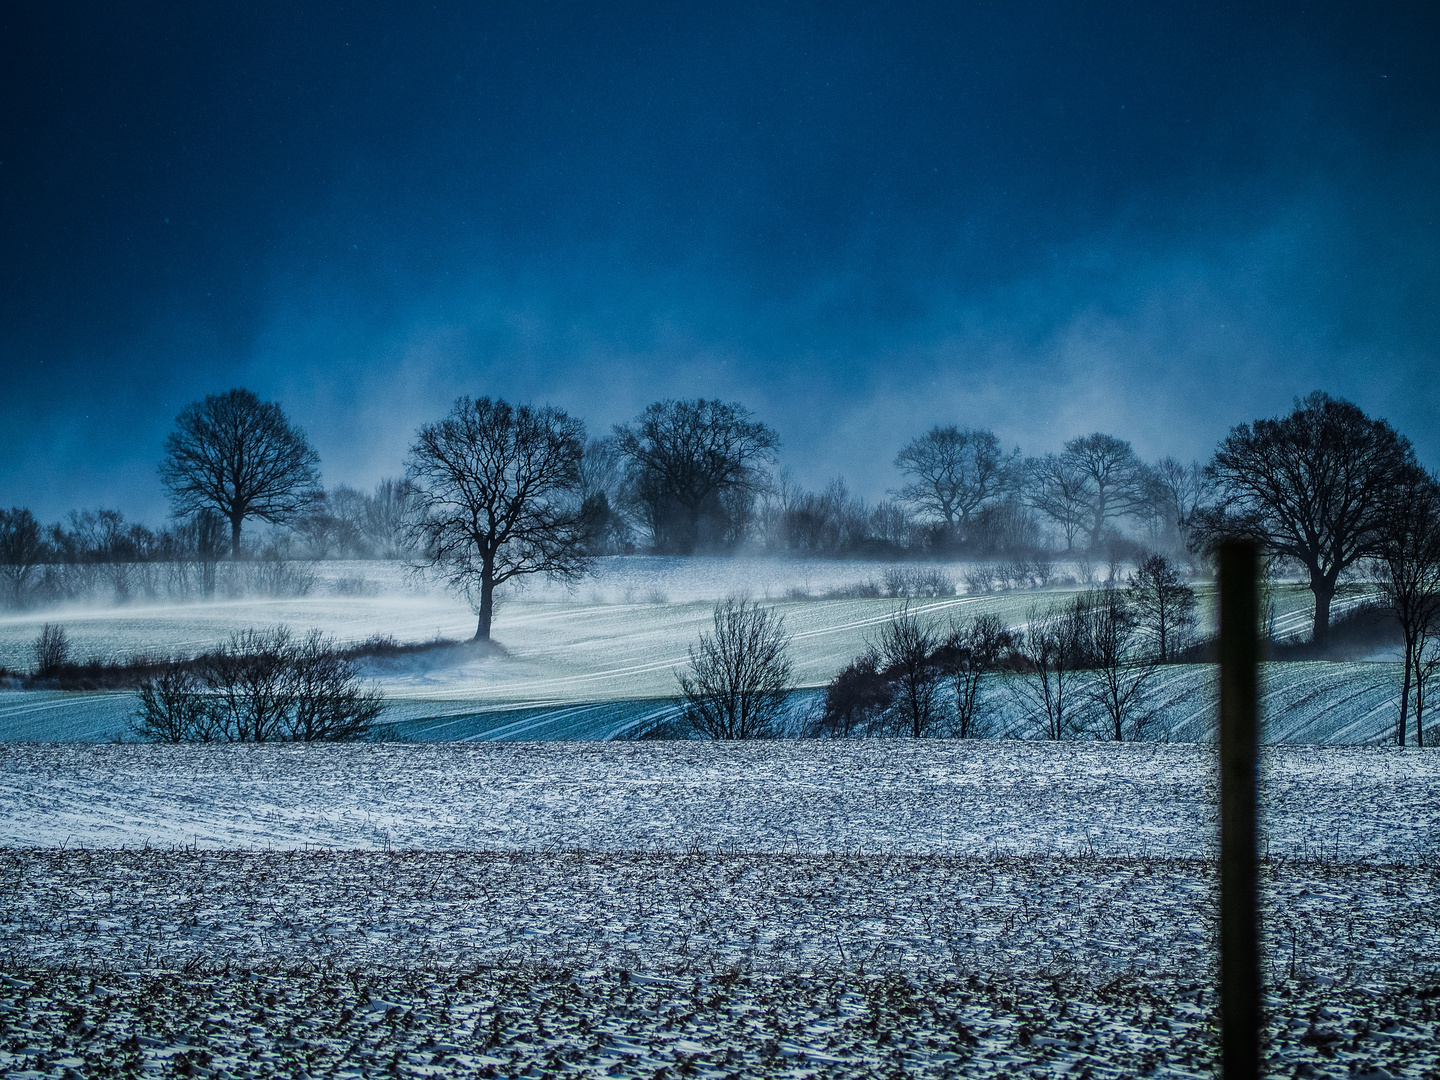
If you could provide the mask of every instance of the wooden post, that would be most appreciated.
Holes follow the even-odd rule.
[[[1260,1075],[1261,980],[1259,954],[1256,778],[1257,774],[1258,720],[1257,550],[1252,543],[1226,542],[1219,550],[1220,778],[1221,839],[1220,848],[1220,998],[1223,1080],[1253,1080]]]

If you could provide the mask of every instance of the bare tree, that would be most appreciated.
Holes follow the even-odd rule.
[[[1440,626],[1440,483],[1422,471],[1418,471],[1397,487],[1382,535],[1380,567],[1380,588],[1403,633],[1403,671],[1396,738],[1399,746],[1405,743],[1412,684],[1422,667],[1422,655],[1427,641]],[[1420,702],[1416,710],[1417,744],[1424,745],[1422,724],[1423,686],[1417,696]]]
[[[1027,626],[1017,650],[1021,672],[1008,683],[1046,739],[1057,740],[1073,737],[1084,729],[1085,704],[1083,677],[1085,636],[1083,598],[1077,598],[1060,608],[1031,608],[1027,615]]]
[[[889,710],[893,699],[893,689],[888,679],[880,671],[881,657],[872,647],[844,668],[827,684],[821,708],[813,724],[813,734],[844,738],[873,734],[880,727],[881,719]]]
[[[1123,593],[1116,588],[1094,590],[1080,599],[1077,610],[1081,618],[1082,637],[1080,649],[1084,664],[1085,692],[1099,720],[1098,729],[1102,737],[1118,741],[1143,738],[1153,717],[1153,710],[1146,707],[1145,690],[1158,667],[1145,657],[1137,639],[1138,622]]]
[[[1210,492],[1210,486],[1203,465],[1198,462],[1183,463],[1168,455],[1156,462],[1151,470],[1156,498],[1155,511],[1160,519],[1160,531],[1165,535],[1173,534],[1176,551],[1187,555],[1192,549],[1192,533],[1195,516],[1205,504]]]
[[[653,402],[632,424],[615,427],[616,446],[628,463],[631,491],[650,531],[657,551],[687,555],[702,547],[720,547],[738,542],[748,522],[755,498],[769,479],[762,466],[772,462],[780,439],[768,425],[750,419],[750,411],[739,404],[697,399]]]
[[[40,677],[50,676],[69,663],[71,659],[71,652],[68,637],[63,626],[46,622],[32,644],[32,651],[35,661],[35,674]]]
[[[942,649],[946,656],[944,665],[950,669],[954,687],[955,707],[954,735],[959,738],[977,738],[990,734],[983,718],[980,691],[985,677],[999,670],[1002,659],[1015,648],[1015,638],[995,614],[983,613],[961,623],[952,623],[950,633]]]
[[[293,647],[292,634],[282,627],[271,630],[249,629],[232,633],[228,642],[219,649],[199,659],[195,666],[204,691],[208,722],[215,733],[213,741],[262,743],[284,740],[290,715],[295,703],[295,691],[288,657]]]
[[[1072,460],[1060,455],[1048,454],[1043,457],[1027,459],[1023,467],[1023,498],[1028,506],[1049,518],[1059,527],[1064,537],[1067,551],[1073,550],[1076,536],[1085,529],[1090,513],[1090,497],[1086,475]]]
[[[794,688],[783,617],[750,601],[730,599],[718,604],[713,611],[713,633],[701,635],[698,645],[689,649],[690,671],[677,674],[684,705],[684,718],[692,729],[709,738],[727,740],[765,738],[780,734],[788,697]]]
[[[299,428],[292,426],[277,403],[260,401],[251,391],[237,388],[187,405],[177,417],[175,430],[167,437],[160,472],[176,516],[188,515],[207,508],[215,509],[231,523],[231,557],[239,556],[243,522],[250,517],[277,524],[289,521],[310,505],[319,492],[318,457]]]
[[[1011,467],[1018,456],[1018,450],[1007,455],[992,431],[938,425],[905,446],[897,455],[894,465],[911,480],[895,494],[900,500],[940,520],[949,531],[958,528],[966,536],[973,516],[1002,495],[1007,484]]]
[[[874,649],[879,655],[883,673],[891,687],[891,701],[886,719],[895,733],[915,738],[929,737],[935,734],[945,716],[942,688],[944,673],[935,654],[940,642],[934,627],[919,617],[906,602],[883,627]]]
[[[490,640],[496,587],[537,573],[567,581],[579,579],[591,565],[582,548],[587,534],[578,494],[584,425],[555,407],[512,406],[502,400],[459,398],[447,419],[421,427],[406,470],[420,515],[412,526],[423,564],[440,572],[451,586],[470,599],[478,618],[475,641]]]
[[[1208,546],[1227,534],[1253,539],[1276,555],[1292,558],[1306,569],[1314,599],[1313,640],[1322,644],[1328,635],[1331,605],[1341,573],[1365,559],[1379,554],[1390,508],[1396,504],[1396,492],[1418,469],[1411,443],[1383,420],[1371,420],[1354,404],[1317,391],[1297,401],[1290,416],[1238,425],[1222,441],[1206,473],[1216,487],[1219,501],[1196,516],[1196,540]]]
[[[38,522],[29,509],[15,507],[8,510],[0,509],[0,573],[5,580],[8,603],[16,607],[23,606],[31,577],[46,556],[47,551]]]
[[[1151,553],[1139,561],[1135,572],[1129,576],[1126,599],[1134,614],[1138,627],[1147,634],[1156,645],[1158,663],[1168,663],[1175,653],[1189,645],[1197,620],[1197,601],[1193,590],[1181,577],[1170,560],[1157,553]]]
[[[1098,548],[1107,526],[1111,522],[1143,511],[1150,491],[1150,475],[1148,469],[1135,453],[1128,442],[1099,432],[1067,441],[1062,456],[1074,471],[1083,477],[1086,507],[1084,526],[1091,550]]]
[[[293,694],[293,704],[286,736],[292,741],[317,742],[357,741],[367,738],[374,729],[384,708],[384,696],[377,688],[361,686],[354,664],[335,649],[334,645],[317,630],[313,630],[290,650],[287,657]]]
[[[366,505],[362,528],[376,556],[385,559],[402,559],[414,554],[409,526],[417,515],[413,485],[406,479],[386,478],[377,483]]]
[[[586,550],[593,554],[617,554],[632,550],[630,526],[623,511],[626,500],[625,458],[620,454],[614,438],[591,438],[585,446],[580,467],[580,496],[587,535]]]

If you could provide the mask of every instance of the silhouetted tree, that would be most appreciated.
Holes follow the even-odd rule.
[[[16,607],[23,606],[28,585],[34,572],[46,556],[46,548],[38,521],[28,509],[16,507],[8,510],[0,509],[0,572],[5,582],[8,603]]]
[[[1145,705],[1145,690],[1157,668],[1144,654],[1138,639],[1139,622],[1123,591],[1113,588],[1091,590],[1076,602],[1082,633],[1079,650],[1084,668],[1085,693],[1097,718],[1096,726],[1099,736],[1117,741],[1143,738],[1154,712]]]
[[[34,674],[42,678],[52,675],[71,661],[71,653],[69,640],[63,626],[46,622],[32,644],[32,651],[35,661]]]
[[[631,490],[659,552],[691,554],[699,547],[723,546],[739,541],[756,497],[768,479],[761,466],[773,461],[779,437],[767,425],[750,419],[750,411],[738,403],[697,399],[654,402],[632,424],[615,427],[616,446],[628,464]]]
[[[941,691],[944,673],[936,653],[940,642],[934,627],[922,619],[905,604],[884,626],[875,649],[879,655],[883,673],[890,685],[891,699],[887,717],[890,727],[898,734],[915,738],[932,737],[940,726],[945,714]]]
[[[308,742],[361,741],[373,736],[385,702],[379,689],[363,687],[354,664],[316,630],[297,642],[286,628],[270,629],[235,632],[224,646],[189,663],[171,666],[142,684],[133,731],[143,740],[155,742]]]
[[[1397,732],[1397,744],[1405,743],[1412,685],[1423,668],[1422,654],[1427,640],[1440,626],[1440,487],[1434,478],[1418,470],[1396,487],[1381,538],[1380,587],[1387,603],[1400,625],[1403,639],[1403,668]],[[1423,731],[1420,710],[1416,712],[1417,744],[1423,745]],[[1423,685],[1419,697],[1423,709]]]
[[[1292,558],[1306,569],[1314,599],[1313,640],[1320,644],[1328,636],[1331,604],[1340,574],[1364,559],[1378,555],[1396,493],[1418,470],[1411,444],[1385,421],[1369,418],[1354,404],[1317,391],[1297,402],[1290,416],[1238,425],[1222,441],[1206,473],[1217,489],[1218,501],[1196,516],[1196,541],[1209,546],[1226,534],[1251,538],[1276,555]]]
[[[1028,506],[1049,518],[1060,530],[1065,539],[1066,551],[1073,550],[1075,537],[1085,528],[1091,510],[1086,475],[1073,461],[1062,455],[1048,454],[1042,457],[1027,459],[1022,468],[1023,483],[1022,496]]]
[[[287,658],[293,701],[286,734],[290,741],[315,742],[359,741],[369,737],[384,709],[384,696],[378,689],[361,685],[354,663],[340,654],[318,630],[313,630],[290,649]]]
[[[1150,490],[1150,472],[1126,441],[1099,432],[1067,441],[1062,455],[1074,470],[1083,476],[1086,508],[1084,526],[1092,549],[1098,548],[1107,526],[1110,522],[1144,511]]]
[[[421,427],[406,467],[419,514],[412,527],[423,564],[439,571],[450,585],[470,600],[478,618],[475,641],[490,640],[496,586],[539,573],[563,580],[576,580],[588,570],[584,514],[578,497],[584,425],[555,407],[512,406],[502,400],[459,398],[447,419]]]
[[[1159,519],[1159,532],[1168,538],[1172,533],[1175,551],[1188,556],[1190,552],[1194,516],[1204,505],[1209,493],[1209,485],[1203,465],[1198,462],[1182,463],[1168,455],[1156,462],[1151,470],[1155,499],[1154,512]]]
[[[626,488],[625,461],[612,438],[591,438],[585,446],[580,469],[580,494],[587,538],[586,549],[592,554],[615,554],[632,550],[630,529],[623,512]]]
[[[1196,624],[1197,601],[1193,589],[1183,580],[1170,560],[1157,553],[1151,553],[1140,560],[1135,571],[1128,577],[1127,600],[1135,616],[1138,627],[1149,635],[1155,644],[1158,661],[1163,664],[1188,645]]]
[[[729,599],[714,607],[712,634],[701,633],[700,642],[689,650],[690,670],[676,675],[684,701],[684,717],[690,728],[709,738],[729,740],[763,738],[779,734],[793,684],[783,617],[750,601]]]
[[[879,726],[881,718],[889,710],[893,697],[893,687],[880,670],[881,661],[878,652],[872,648],[847,665],[827,684],[820,713],[814,724],[814,734],[845,738],[873,734]]]
[[[950,530],[958,528],[961,535],[966,537],[972,517],[1003,495],[1009,476],[1009,471],[1019,452],[1007,455],[992,431],[938,425],[905,446],[897,455],[894,465],[911,480],[895,494],[900,500],[938,519]]]
[[[318,457],[300,429],[290,424],[278,404],[262,401],[247,389],[233,389],[187,405],[177,417],[175,430],[167,437],[160,473],[177,517],[211,507],[231,523],[231,557],[239,556],[243,522],[250,517],[273,523],[290,522],[319,495]]]
[[[1027,615],[1027,625],[1017,649],[1019,674],[1008,682],[1045,739],[1058,740],[1072,737],[1084,729],[1085,701],[1082,671],[1086,664],[1084,598],[1079,597],[1058,608],[1031,608]]]
[[[982,719],[980,690],[985,677],[999,670],[1002,661],[1015,647],[1015,637],[993,613],[983,613],[964,622],[952,624],[951,631],[943,647],[944,657],[941,665],[949,670],[954,683],[955,711],[954,735],[959,738],[977,738],[989,734],[988,726]]]

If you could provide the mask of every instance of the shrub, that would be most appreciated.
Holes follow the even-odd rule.
[[[191,662],[169,668],[141,685],[140,702],[133,730],[142,740],[158,742],[358,741],[373,737],[385,701],[379,689],[362,687],[353,661],[315,630],[297,642],[284,627],[271,630],[247,630],[234,633],[226,645]]]
[[[48,677],[68,664],[71,658],[68,638],[63,627],[57,624],[46,623],[32,645],[33,654],[35,659],[35,673],[37,677]]]

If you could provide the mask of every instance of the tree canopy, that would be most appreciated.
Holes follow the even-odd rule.
[[[1005,489],[1014,455],[1007,455],[1002,449],[998,437],[988,430],[935,425],[931,430],[907,444],[897,455],[894,464],[910,481],[895,494],[903,501],[939,519],[948,527],[965,529],[975,514],[998,498]]]
[[[1317,391],[1298,401],[1289,415],[1235,426],[1223,440],[1206,472],[1218,500],[1197,516],[1195,536],[1209,547],[1226,535],[1249,537],[1277,556],[1293,559],[1306,569],[1315,601],[1312,638],[1321,643],[1328,636],[1331,603],[1341,574],[1364,559],[1381,554],[1383,536],[1400,488],[1419,470],[1410,442],[1382,419],[1371,419],[1355,404]]]
[[[584,424],[556,407],[512,406],[501,399],[461,397],[444,420],[422,426],[412,447],[407,470],[418,514],[413,527],[422,562],[441,571],[451,586],[470,599],[478,618],[475,641],[490,640],[496,586],[537,573],[571,581],[587,571],[585,515],[578,494],[581,482],[580,465],[585,438]]]
[[[773,462],[779,436],[766,424],[751,419],[751,412],[741,404],[702,399],[660,401],[650,405],[633,423],[615,428],[616,445],[628,464],[633,496],[646,520],[657,552],[689,555],[698,549],[728,547],[738,541],[749,518],[755,497],[768,480],[763,465]]]
[[[236,388],[187,405],[176,418],[175,429],[167,436],[160,474],[177,517],[213,508],[231,523],[231,557],[239,555],[243,522],[250,517],[278,524],[292,519],[319,497],[319,459],[301,430],[290,423],[277,403],[263,402],[249,390]]]

